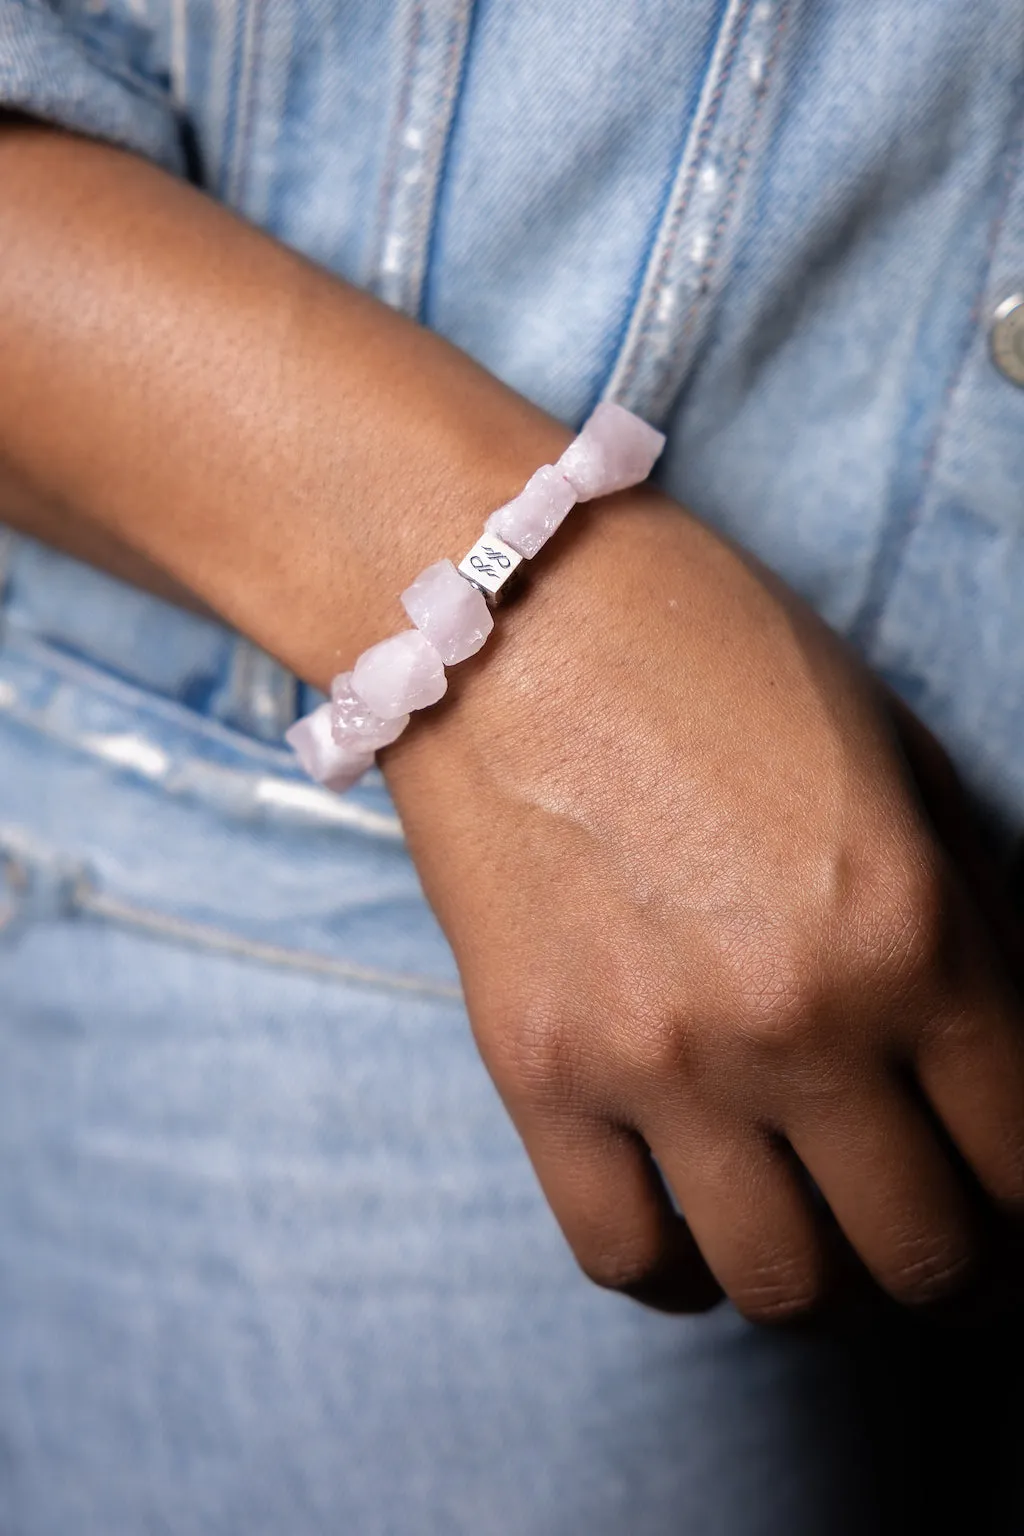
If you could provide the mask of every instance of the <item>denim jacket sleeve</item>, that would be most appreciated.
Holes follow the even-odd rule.
[[[180,123],[167,76],[149,58],[150,31],[125,8],[95,0],[0,0],[0,106],[133,150],[177,173],[186,169]]]

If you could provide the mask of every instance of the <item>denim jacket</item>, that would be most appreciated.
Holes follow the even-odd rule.
[[[509,383],[567,421],[578,422],[601,396],[620,400],[669,432],[661,477],[673,495],[765,559],[852,640],[945,739],[971,784],[1018,834],[1024,827],[1024,392],[993,360],[989,334],[997,306],[1024,285],[1024,178],[1019,161],[1024,101],[1024,7],[1016,0],[115,0],[0,0],[0,102],[125,146],[198,183],[277,237],[440,331]]]

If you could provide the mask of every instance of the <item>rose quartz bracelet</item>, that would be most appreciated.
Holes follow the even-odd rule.
[[[400,596],[414,627],[368,648],[349,671],[332,680],[331,700],[296,722],[285,735],[310,777],[339,793],[351,787],[373,763],[375,752],[395,741],[408,724],[410,712],[438,702],[447,689],[445,669],[479,652],[494,625],[491,610],[524,559],[535,557],[575,504],[632,487],[647,478],[664,445],[665,436],[619,405],[601,403],[555,465],[540,467],[520,494],[488,517],[483,535],[457,566],[444,559],[426,568]]]

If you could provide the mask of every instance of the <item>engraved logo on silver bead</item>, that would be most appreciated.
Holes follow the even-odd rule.
[[[492,579],[498,578],[503,571],[509,571],[511,567],[510,558],[504,553],[489,546],[484,546],[482,553],[475,553],[469,557],[469,564],[476,573]]]
[[[460,562],[458,569],[461,574],[480,589],[490,601],[496,600],[522,563],[523,557],[495,535],[485,533]]]

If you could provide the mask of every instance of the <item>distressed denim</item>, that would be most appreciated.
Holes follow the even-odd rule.
[[[307,691],[246,641],[19,538],[7,541],[0,665],[0,1536],[252,1536],[612,1533],[761,1536],[917,1530],[925,1502],[971,1531],[1021,1532],[1019,1339],[929,1343],[910,1326],[882,1325],[861,1341],[755,1332],[725,1309],[704,1321],[661,1320],[592,1290],[576,1274],[471,1044],[452,958],[423,899],[379,776],[336,798],[303,781],[280,742]],[[600,397],[617,398],[666,428],[665,487],[799,588],[939,732],[1011,846],[1024,830],[1024,398],[990,362],[988,317],[1024,280],[1023,7],[1005,0],[349,0],[0,0],[0,102],[121,145],[190,178],[280,238],[439,330],[544,407],[576,423]],[[880,1504],[877,1481],[900,1472],[905,1487]],[[990,1525],[970,1499],[1003,1503]]]

